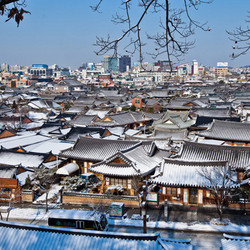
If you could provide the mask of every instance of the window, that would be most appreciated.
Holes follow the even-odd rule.
[[[168,187],[167,190],[167,194],[170,195],[174,196],[175,198],[177,195],[177,188],[172,188]]]

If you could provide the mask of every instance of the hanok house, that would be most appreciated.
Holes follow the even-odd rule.
[[[186,161],[174,159],[164,159],[160,166],[158,166],[154,176],[150,179],[150,183],[158,185],[160,188],[160,201],[164,201],[166,199],[171,202],[175,203],[179,203],[185,205],[197,205],[201,206],[215,203],[214,199],[210,192],[209,188],[212,187],[212,183],[208,181],[204,174],[204,170],[209,173],[213,173],[217,169],[226,167],[227,162],[223,161],[200,162],[192,161]]]
[[[103,161],[92,165],[89,170],[94,173],[98,175],[100,179],[104,181],[101,192],[104,192],[111,187],[115,187],[117,185],[121,186],[124,190],[124,194],[131,195],[135,195],[135,189],[139,188],[140,184],[140,180],[147,179],[152,174],[153,174],[156,167],[162,160],[163,157],[169,155],[169,152],[158,149],[154,142],[150,145],[146,145],[141,142],[137,143],[139,144],[134,145],[127,149],[120,151]]]
[[[59,155],[60,157],[68,159],[68,162],[74,162],[78,164],[80,168],[82,174],[87,173],[89,168],[92,164],[100,162],[112,156],[119,151],[125,149],[129,148],[134,145],[138,144],[138,141],[115,140],[101,139],[91,138],[79,136],[78,140],[77,140],[72,148],[61,151]],[[150,145],[152,142],[143,142],[144,145]]]
[[[17,174],[22,172],[24,168],[20,167],[11,165],[6,165],[0,164],[0,202],[8,202],[11,200],[15,202],[19,201],[21,200],[20,189],[20,185],[17,178],[16,177]]]
[[[234,171],[237,173],[237,178],[239,182],[244,178],[244,173],[246,169],[250,163],[250,147],[234,146],[235,147],[230,146],[226,146],[205,144],[185,141],[179,153],[176,157],[180,160],[187,161],[196,161],[200,162],[205,161],[226,161],[232,169]]]
[[[166,160],[165,167],[162,172],[163,180],[159,177],[161,181],[157,182],[152,180],[153,183],[158,184],[166,188],[161,190],[161,199],[165,199],[166,195],[170,195],[170,200],[174,200],[173,199],[185,204],[207,204],[213,201],[208,199],[210,194],[205,190],[206,186],[198,179],[194,182],[185,183],[185,180],[192,176],[192,166],[198,166],[200,168],[211,165],[211,166],[216,167],[214,164],[220,165],[224,162],[229,165],[239,183],[243,180],[245,171],[250,163],[250,147],[228,146],[222,146],[205,144],[185,141],[180,150],[179,154],[175,156],[176,162],[172,162],[171,159]],[[193,203],[195,198],[189,199],[189,197],[197,197],[201,202]],[[175,176],[169,176],[176,168],[180,169],[175,171]],[[180,179],[185,170],[188,176],[187,176]],[[193,179],[198,178],[198,175],[193,173]],[[164,172],[167,179],[163,182],[164,177]],[[171,177],[175,182],[170,181]],[[171,164],[174,166],[172,169]],[[184,194],[184,189],[186,190]]]

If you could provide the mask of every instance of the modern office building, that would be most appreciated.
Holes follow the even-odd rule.
[[[131,57],[130,57],[126,55],[125,55],[119,58],[119,71],[123,73],[123,72],[127,72],[128,71],[131,69]]]
[[[48,65],[44,64],[33,64],[31,69],[30,70],[30,74],[33,75],[43,78],[47,77],[52,76],[52,69],[50,69],[49,70]]]
[[[106,72],[117,72],[118,70],[118,68],[117,57],[112,56],[108,55],[106,56],[104,56],[104,68]]]
[[[217,77],[226,77],[224,76],[228,75],[228,62],[219,62],[218,61],[217,66],[215,70],[215,73]]]

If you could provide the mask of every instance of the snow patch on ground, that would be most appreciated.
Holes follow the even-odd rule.
[[[243,225],[239,225],[231,223],[225,226],[221,225],[214,225],[207,223],[208,224],[203,223],[195,222],[191,224],[190,223],[178,222],[171,222],[159,221],[153,222],[155,221],[151,221],[146,223],[148,228],[168,229],[184,231],[192,231],[209,232],[214,233],[212,232],[227,233],[237,233],[250,234],[250,226]],[[113,226],[143,227],[143,221],[137,221],[129,219],[119,220],[115,220],[109,219],[109,224]]]
[[[214,233],[216,232],[221,233],[231,233],[250,234],[250,226],[243,225],[239,225],[231,223],[225,226],[219,225],[214,225],[207,223],[208,224],[198,222],[190,224],[189,223],[177,222],[153,221],[149,221],[151,222],[147,222],[147,228],[170,229],[172,230],[191,231],[209,232]],[[35,224],[38,221],[47,221],[50,213],[53,209],[49,210],[46,214],[45,209],[27,208],[24,209],[20,208],[15,208],[11,210],[9,218],[11,220],[26,220]],[[124,219],[120,220],[108,219],[109,225],[112,226],[116,226],[139,227],[143,227],[143,221],[139,220]],[[7,217],[2,212],[4,219]],[[74,211],[78,210],[71,210]]]

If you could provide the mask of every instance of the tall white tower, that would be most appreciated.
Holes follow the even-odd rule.
[[[193,60],[193,75],[198,75],[198,62],[195,60]]]

